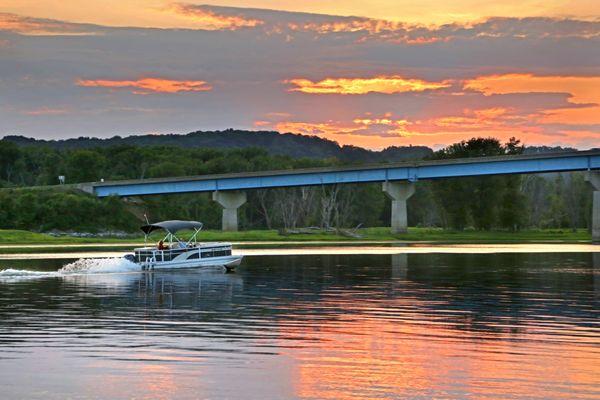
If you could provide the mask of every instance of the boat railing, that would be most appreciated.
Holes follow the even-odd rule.
[[[179,247],[164,249],[160,249],[153,247],[149,247],[139,248],[134,250],[134,259],[138,262],[144,263],[157,262],[166,262],[171,261],[178,256],[182,254],[191,252],[197,255],[198,258],[208,258],[228,256],[232,254],[231,244],[227,243],[215,243],[208,246]]]

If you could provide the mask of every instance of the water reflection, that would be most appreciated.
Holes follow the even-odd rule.
[[[44,398],[261,398],[351,399],[358,398],[589,398],[599,396],[600,361],[598,286],[600,263],[599,253],[541,254],[509,254],[418,254],[249,257],[237,274],[185,272],[167,272],[83,275],[0,283],[0,385],[9,398],[37,397],[31,393],[44,393]],[[40,267],[51,269],[42,260]]]
[[[596,252],[592,254],[593,260],[593,272],[594,290],[596,294],[596,295],[600,294],[600,252]]]

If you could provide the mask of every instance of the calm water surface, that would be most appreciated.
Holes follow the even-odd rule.
[[[248,257],[238,272],[86,273],[65,276],[52,272],[37,275],[0,274],[0,399],[391,399],[467,399],[584,399],[600,398],[600,253],[549,254],[446,254],[267,256]],[[0,268],[55,271],[64,264],[64,260],[2,261]]]

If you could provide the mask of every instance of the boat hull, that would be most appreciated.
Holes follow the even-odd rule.
[[[209,259],[176,260],[171,261],[143,262],[137,264],[144,270],[154,270],[177,269],[183,269],[211,267],[223,267],[229,270],[233,269],[241,263],[243,256],[224,256],[222,257],[213,257]]]

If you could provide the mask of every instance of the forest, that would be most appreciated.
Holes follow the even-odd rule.
[[[228,129],[221,131],[197,131],[184,134],[176,134],[116,136],[108,138],[80,137],[76,138],[53,140],[37,139],[14,135],[5,136],[3,140],[12,142],[20,146],[39,146],[50,147],[54,149],[81,149],[102,147],[137,146],[175,146],[179,147],[240,149],[252,147],[259,147],[266,150],[269,154],[290,156],[296,158],[306,157],[314,159],[335,158],[343,162],[366,163],[376,163],[407,160],[427,157],[434,153],[431,149],[425,146],[392,146],[380,151],[372,150],[350,145],[340,146],[337,142],[314,135],[310,136],[291,133],[281,133],[274,131],[252,131]]]
[[[21,143],[4,139],[0,143],[0,218],[0,229],[21,229],[45,232],[51,230],[90,232],[109,230],[131,231],[136,230],[145,213],[150,220],[187,219],[203,221],[208,228],[220,228],[222,208],[210,199],[210,193],[203,193],[119,199],[115,198],[100,199],[66,186],[58,186],[58,176],[65,176],[66,184],[104,180],[133,179],[343,165],[359,161],[335,157],[319,158],[275,154],[262,147],[216,148],[200,146],[116,144],[91,147],[54,146],[49,143]],[[416,192],[408,202],[409,226],[438,227],[455,230],[500,230],[515,231],[527,228],[589,228],[591,216],[591,190],[582,173],[516,175],[458,178],[418,182]],[[241,229],[319,227],[364,227],[385,226],[389,224],[390,204],[378,184],[349,184],[248,191],[248,201],[239,211]],[[504,144],[493,138],[473,138],[434,152],[416,152],[415,158],[440,159],[518,154],[527,150],[516,138]]]

